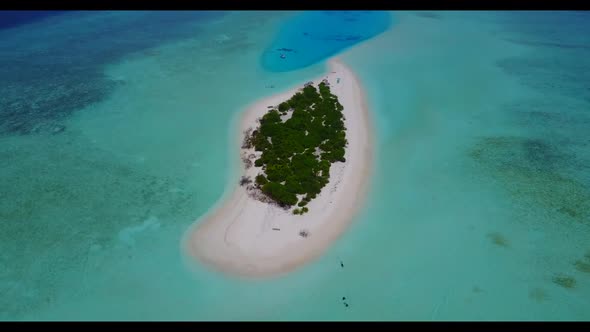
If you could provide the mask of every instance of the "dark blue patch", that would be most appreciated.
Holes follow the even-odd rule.
[[[387,30],[392,23],[391,13],[379,11],[312,11],[297,15],[285,23],[272,43],[264,52],[261,57],[262,65],[266,70],[273,72],[291,71],[309,66],[324,60],[358,43],[373,37]]]
[[[65,13],[65,11],[13,11],[7,10],[5,11],[0,11],[0,30],[14,27],[34,22],[49,17]]]
[[[103,75],[103,66],[114,62],[127,55],[144,51],[168,41],[194,37],[198,32],[194,23],[201,22],[205,25],[208,20],[220,17],[224,13],[189,11],[143,12],[131,12],[113,17],[104,13],[67,12],[54,21],[41,22],[35,25],[24,25],[8,30],[4,30],[0,47],[0,113],[0,135],[25,135],[43,132],[58,133],[64,131],[62,121],[73,113],[107,97],[120,82],[111,80]],[[97,15],[105,18],[89,25],[85,19]],[[61,29],[52,29],[55,22],[60,24]]]

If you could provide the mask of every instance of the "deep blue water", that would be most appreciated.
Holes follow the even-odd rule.
[[[225,14],[220,12],[185,11],[143,12],[62,12],[59,19],[52,20],[51,13],[55,16],[57,12],[17,12],[3,13],[1,18],[9,18],[10,24],[21,24],[19,28],[0,30],[0,75],[2,79],[0,83],[0,136],[15,134],[24,135],[61,127],[60,122],[74,112],[108,97],[118,83],[104,77],[103,67],[131,54],[137,54],[168,41],[198,36],[200,26]],[[36,91],[32,96],[27,96],[31,91]],[[148,22],[151,24],[141,24],[137,22]],[[23,26],[24,22],[33,24]],[[48,20],[42,22],[41,17]]]
[[[274,72],[290,71],[300,69],[314,64],[330,57],[343,50],[386,31],[393,21],[391,14],[387,12],[359,11],[313,11],[298,14],[285,23],[270,46],[264,52],[261,59],[263,67],[267,70]]]
[[[4,11],[0,11],[0,30],[10,28],[37,21],[52,16],[62,14],[66,11],[18,11],[6,10]]]

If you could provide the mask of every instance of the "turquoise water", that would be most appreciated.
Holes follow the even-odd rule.
[[[180,238],[189,225],[218,201],[230,179],[232,122],[244,105],[324,72],[324,62],[290,71],[272,71],[259,62],[294,13],[274,12],[197,13],[193,12],[72,13],[1,32],[0,133],[0,294],[0,320],[577,320],[590,320],[590,160],[588,130],[590,124],[589,53],[590,18],[583,12],[473,12],[395,13],[395,26],[339,54],[357,72],[366,90],[375,128],[377,161],[367,205],[352,227],[321,259],[284,278],[243,282],[187,262],[180,249]],[[351,307],[343,307],[341,297],[346,296]]]
[[[261,61],[264,69],[274,72],[281,72],[301,69],[326,59],[342,51],[383,32],[391,26],[393,18],[391,13],[379,11],[312,11],[296,14],[282,24],[276,36],[263,53]]]

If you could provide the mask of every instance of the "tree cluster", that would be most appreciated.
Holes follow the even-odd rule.
[[[255,166],[262,167],[263,172],[256,177],[255,182],[265,194],[282,206],[291,206],[297,204],[302,207],[317,195],[328,182],[331,162],[345,162],[345,148],[347,144],[343,114],[343,106],[338,102],[338,98],[330,92],[330,88],[324,83],[319,83],[319,90],[312,85],[307,86],[287,100],[265,114],[260,120],[260,126],[252,132],[248,141],[258,151],[262,152],[261,157],[254,161]],[[280,117],[286,114],[292,111],[292,116],[284,122]],[[300,202],[297,195],[305,195]]]

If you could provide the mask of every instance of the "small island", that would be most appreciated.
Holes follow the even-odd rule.
[[[281,207],[288,209],[295,204],[300,207],[293,210],[293,214],[303,214],[309,211],[306,205],[317,196],[330,180],[330,165],[335,162],[345,162],[346,130],[344,123],[343,108],[336,95],[332,94],[328,82],[324,81],[319,84],[317,90],[311,81],[288,100],[271,109],[258,121],[260,125],[254,130],[250,129],[246,131],[242,147],[245,151],[243,160],[247,168],[252,167],[252,159],[256,158],[253,164],[260,169],[253,186],[249,184],[253,181],[246,176],[241,179],[241,185],[247,184],[252,196],[260,198],[260,192]]]
[[[326,73],[292,89],[259,99],[246,107],[239,115],[234,141],[228,152],[236,157],[226,191],[219,201],[207,214],[200,217],[186,233],[183,244],[190,256],[215,269],[236,276],[248,278],[266,278],[285,274],[317,258],[344,233],[362,206],[366,196],[373,160],[372,129],[362,87],[355,74],[344,64],[336,59],[330,59]]]

